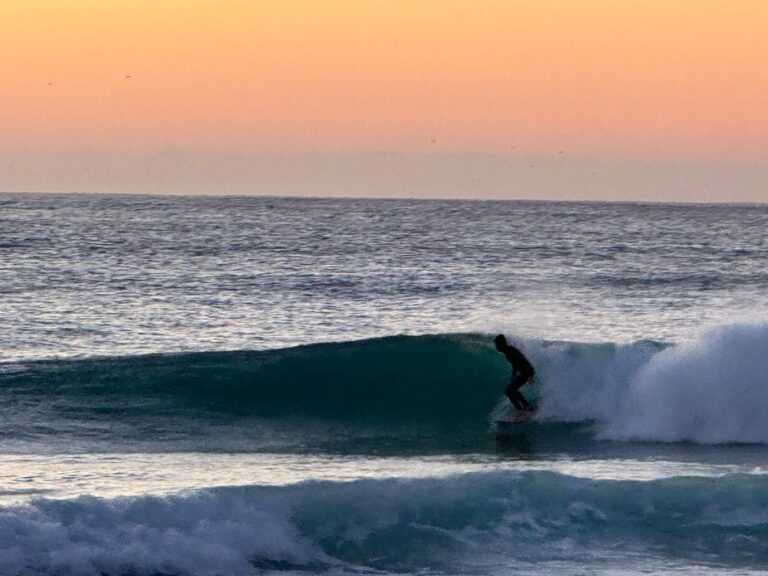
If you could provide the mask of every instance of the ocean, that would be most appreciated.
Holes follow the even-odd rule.
[[[114,576],[297,574],[529,575],[756,574],[768,571],[768,206],[245,197],[0,194],[0,574]],[[491,341],[502,332],[532,361],[538,375],[522,392],[540,408],[532,422],[510,426],[495,423],[510,409],[502,393],[511,369]]]

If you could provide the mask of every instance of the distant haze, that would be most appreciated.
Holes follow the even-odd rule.
[[[0,178],[4,191],[37,191],[166,194],[338,196],[578,200],[623,200],[713,202],[764,202],[768,197],[768,168],[764,165],[730,165],[628,161],[554,156],[533,156],[518,158],[488,155],[430,155],[379,153],[355,155],[289,155],[238,154],[215,152],[167,151],[150,154],[88,150],[64,152],[7,152],[0,155]]]
[[[768,33],[768,3],[754,0],[207,0],[4,0],[0,9],[0,73],[3,79],[0,112],[0,191],[42,191],[594,199],[768,202]]]

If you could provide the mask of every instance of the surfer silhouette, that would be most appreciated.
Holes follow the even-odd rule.
[[[503,354],[512,366],[513,370],[509,383],[505,390],[506,395],[517,410],[528,411],[533,411],[534,407],[530,404],[519,390],[527,382],[534,376],[535,371],[532,365],[519,349],[508,343],[504,335],[500,334],[494,338],[494,343],[497,351]]]

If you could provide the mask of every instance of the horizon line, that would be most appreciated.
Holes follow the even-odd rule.
[[[249,194],[210,193],[188,194],[173,192],[103,192],[81,191],[16,191],[0,190],[0,195],[32,195],[55,196],[78,195],[86,196],[139,197],[162,198],[170,197],[187,198],[248,198],[271,199],[316,200],[361,200],[435,202],[462,202],[481,203],[504,202],[564,204],[600,204],[697,206],[706,207],[710,206],[763,207],[768,206],[768,200],[762,202],[720,201],[698,202],[679,200],[666,200],[588,199],[547,199],[525,198],[476,198],[409,196],[351,196],[347,195]]]

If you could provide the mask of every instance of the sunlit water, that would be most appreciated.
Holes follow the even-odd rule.
[[[154,196],[0,195],[0,328],[5,336],[0,358],[8,360],[60,356],[88,356],[170,351],[274,348],[302,343],[350,340],[383,335],[509,330],[546,338],[596,342],[647,339],[678,341],[706,324],[765,315],[765,293],[768,282],[768,209],[764,206],[720,206],[515,202],[159,197]]]
[[[167,453],[163,454],[132,453],[41,455],[3,455],[0,459],[0,503],[15,504],[37,497],[72,498],[87,495],[109,498],[148,494],[167,495],[214,486],[280,486],[313,480],[348,482],[359,480],[396,478],[409,479],[446,477],[451,475],[495,471],[521,472],[546,470],[577,477],[600,480],[635,480],[646,481],[677,476],[721,477],[730,474],[768,474],[768,466],[740,463],[720,464],[663,460],[578,459],[558,458],[548,460],[503,458],[485,455],[397,457],[267,454]]]

